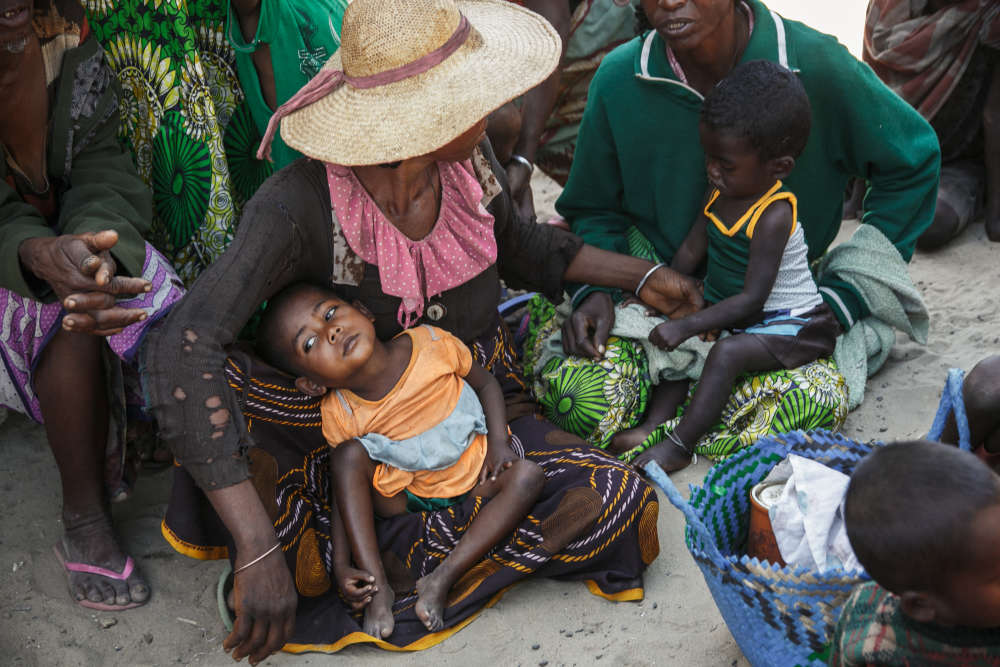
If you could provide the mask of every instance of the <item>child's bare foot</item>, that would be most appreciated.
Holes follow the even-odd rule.
[[[619,455],[624,453],[642,444],[646,440],[656,427],[652,424],[644,422],[637,426],[620,432],[613,436],[607,447],[607,451],[614,454]]]
[[[649,461],[656,461],[665,472],[671,472],[683,469],[691,463],[693,454],[668,440],[652,447],[641,454],[633,461],[633,465],[641,471]]]
[[[416,586],[418,597],[415,610],[418,617],[430,631],[438,631],[443,627],[446,598],[450,588],[450,584],[440,565],[434,571],[418,580]]]
[[[368,634],[379,639],[385,639],[392,635],[394,628],[394,618],[392,612],[392,605],[394,601],[394,594],[387,582],[380,582],[377,587],[377,592],[372,596],[371,601],[365,609],[363,624],[363,631]]]

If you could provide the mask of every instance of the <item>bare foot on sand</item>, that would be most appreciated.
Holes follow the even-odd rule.
[[[692,462],[692,454],[670,441],[666,440],[652,447],[641,454],[633,461],[633,465],[640,470],[650,461],[656,461],[665,472],[673,472],[687,467]]]
[[[439,631],[443,626],[445,605],[447,595],[450,589],[450,583],[442,567],[438,566],[434,571],[418,580],[416,584],[418,599],[415,610],[418,617],[430,631]]]
[[[394,631],[394,618],[392,612],[392,605],[394,601],[394,594],[387,582],[382,582],[377,585],[378,589],[365,610],[363,624],[363,632],[380,639],[388,638]]]
[[[145,603],[149,598],[150,590],[145,580],[135,569],[134,561],[121,550],[115,537],[110,518],[105,512],[98,512],[92,515],[76,516],[64,515],[65,534],[62,540],[53,549],[66,571],[71,597],[83,606],[108,611],[129,609]]]

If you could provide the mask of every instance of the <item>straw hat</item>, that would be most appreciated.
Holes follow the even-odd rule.
[[[555,69],[561,54],[561,37],[544,18],[505,0],[354,0],[347,8],[343,19],[341,48],[325,63],[323,70],[343,70],[347,80],[334,91],[281,119],[280,132],[286,144],[313,158],[341,165],[381,164],[427,154],[451,142],[498,107],[542,82]],[[394,82],[360,89],[350,83],[351,78],[369,77],[407,65],[440,48],[457,32],[463,14],[471,26],[468,36],[455,51],[430,69]]]

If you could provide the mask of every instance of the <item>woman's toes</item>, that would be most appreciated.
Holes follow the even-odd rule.
[[[149,588],[144,582],[135,582],[130,584],[128,591],[131,602],[145,602],[149,596]]]

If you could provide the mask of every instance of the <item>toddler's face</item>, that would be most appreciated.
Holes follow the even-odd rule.
[[[761,195],[774,184],[775,179],[767,164],[761,161],[758,152],[750,144],[748,139],[727,132],[709,129],[703,123],[699,125],[700,140],[705,154],[705,167],[710,184],[719,190],[722,196],[735,199]]]
[[[934,621],[941,625],[960,625],[987,628],[1000,627],[1000,506],[994,505],[981,510],[975,517],[970,536],[970,543],[967,547],[970,552],[969,564],[963,572],[952,576],[946,591],[940,596],[943,603]]]
[[[299,368],[307,371],[309,378],[326,387],[342,387],[369,361],[374,349],[375,333],[371,315],[330,294],[316,290],[300,294],[288,310],[290,314],[282,326],[282,334],[291,346],[292,357]]]

